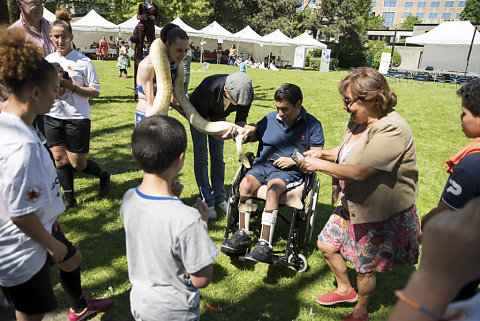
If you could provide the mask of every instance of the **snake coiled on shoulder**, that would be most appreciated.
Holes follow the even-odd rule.
[[[185,113],[187,118],[191,125],[204,134],[213,135],[222,135],[232,127],[236,127],[238,133],[235,137],[235,141],[238,155],[243,165],[250,169],[250,164],[243,151],[243,143],[247,137],[242,134],[242,127],[232,123],[224,121],[220,121],[212,122],[208,121],[202,117],[188,99],[184,90],[184,70],[182,61],[178,68],[173,93],[175,98]],[[152,115],[168,115],[168,109],[170,105],[172,92],[172,82],[169,61],[165,44],[160,39],[156,39],[151,45],[149,54],[155,71],[157,86],[157,90],[153,104]]]

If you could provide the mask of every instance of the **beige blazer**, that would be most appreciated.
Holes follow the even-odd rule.
[[[418,168],[412,132],[408,124],[393,108],[387,115],[376,122],[361,136],[345,160],[345,164],[362,164],[380,170],[379,173],[362,182],[345,181],[345,188],[344,192],[350,215],[351,223],[356,224],[384,221],[390,216],[398,213],[412,206],[418,194]],[[348,129],[341,145],[345,144],[350,133]]]

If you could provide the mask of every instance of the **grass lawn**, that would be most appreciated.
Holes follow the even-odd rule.
[[[101,316],[102,320],[133,320],[130,314],[129,299],[130,285],[128,279],[123,226],[119,214],[121,199],[126,190],[140,184],[141,173],[130,155],[130,139],[133,128],[133,115],[136,104],[133,100],[133,79],[118,78],[114,62],[95,62],[102,89],[100,98],[92,100],[92,133],[90,157],[112,172],[113,186],[107,198],[98,197],[98,180],[82,175],[77,176],[75,183],[78,206],[64,213],[60,218],[68,237],[83,253],[82,273],[84,289],[88,296],[99,298],[108,296],[113,298],[115,306]],[[306,250],[310,270],[301,274],[284,267],[233,262],[222,253],[214,263],[214,275],[212,284],[201,291],[201,319],[208,320],[341,320],[351,312],[353,305],[349,304],[323,308],[316,303],[316,297],[335,288],[333,275],[313,242]],[[445,158],[456,152],[469,141],[462,133],[459,120],[460,102],[453,86],[439,86],[429,83],[391,82],[391,86],[398,96],[397,110],[409,123],[413,131],[420,172],[420,189],[417,205],[421,216],[437,204],[448,175],[442,169]],[[300,85],[304,96],[304,107],[322,122],[326,139],[326,149],[338,145],[349,116],[342,108],[342,102],[338,90],[339,81],[349,73],[344,71],[326,73],[288,70],[275,71],[247,69],[254,85],[255,97],[248,120],[255,123],[274,109],[273,94],[282,83],[289,82]],[[385,320],[396,301],[393,291],[404,286],[413,268],[399,266],[392,272],[377,274],[377,288],[370,303],[371,320]],[[193,170],[193,155],[190,135],[185,165],[178,178],[185,186],[182,197],[185,203],[192,204],[198,196]],[[314,236],[318,235],[333,209],[330,203],[330,178],[320,173],[321,184],[316,225]],[[200,70],[200,64],[193,62],[190,86],[191,91],[207,76],[219,73],[230,73],[239,69],[211,64],[209,70]],[[239,165],[233,141],[225,143],[226,183],[228,188]],[[210,234],[216,245],[221,247],[226,221],[223,214],[209,224]],[[277,245],[284,246],[288,228],[281,222],[275,236]],[[67,304],[55,273],[55,291],[61,307],[66,308]],[[205,307],[206,302],[213,306],[221,305],[221,312],[217,313]],[[349,265],[349,276],[356,287],[355,270]],[[247,144],[246,150],[256,151],[256,144]],[[187,124],[174,110],[169,114]],[[258,229],[260,223],[255,222],[253,228]],[[227,118],[233,122],[234,114]]]

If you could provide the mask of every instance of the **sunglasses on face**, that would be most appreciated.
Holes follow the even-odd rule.
[[[43,1],[41,0],[31,1],[27,2],[29,1],[20,0],[20,2],[24,3],[26,5],[31,8],[37,7],[41,7],[43,5]]]
[[[354,103],[360,99],[361,98],[357,98],[351,99],[343,97],[343,101],[346,106],[350,106]]]

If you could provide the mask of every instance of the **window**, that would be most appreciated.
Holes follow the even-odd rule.
[[[448,12],[443,12],[441,18],[447,20],[448,20],[452,18],[452,13]]]
[[[419,8],[423,8],[427,7],[427,2],[425,1],[421,1],[417,2],[417,7]]]
[[[458,3],[458,7],[461,8],[461,7],[465,7],[465,5],[466,1],[459,1]]]
[[[425,13],[423,12],[418,12],[415,14],[418,18],[423,19],[425,17]]]
[[[460,12],[457,12],[455,16],[455,18],[456,20],[460,20]]]
[[[428,15],[428,19],[437,19],[438,17],[438,12],[430,12]]]
[[[393,26],[395,18],[395,12],[383,12],[382,17],[384,20],[384,26],[389,28],[389,27]]]
[[[455,1],[445,1],[444,3],[444,7],[447,8],[453,8],[455,3]]]
[[[414,6],[414,2],[412,1],[407,1],[404,3],[404,7],[412,7]]]
[[[440,6],[440,1],[433,1],[430,3],[430,7],[433,8],[439,8]]]
[[[402,17],[402,18],[406,18],[412,14],[411,12],[403,12]]]
[[[397,0],[384,0],[384,7],[397,7]]]
[[[377,6],[377,2],[376,1],[372,1],[371,3],[371,7],[373,8]]]

